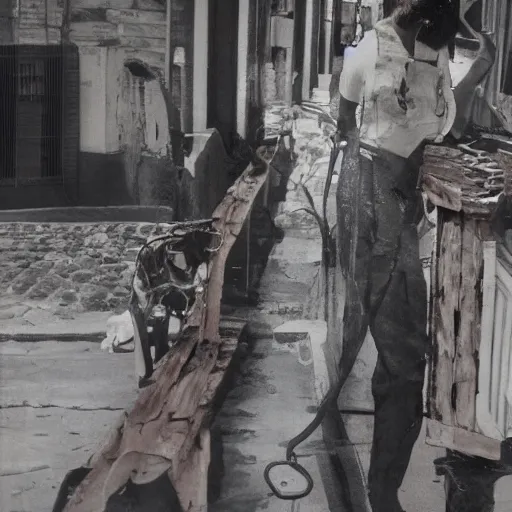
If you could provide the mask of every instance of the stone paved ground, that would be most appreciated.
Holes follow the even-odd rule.
[[[264,469],[268,463],[283,459],[287,442],[312,420],[311,406],[315,404],[312,367],[301,364],[296,354],[282,350],[272,342],[272,328],[282,322],[282,316],[251,311],[239,312],[237,316],[243,315],[260,326],[252,338],[252,346],[218,415],[214,428],[222,441],[223,468],[216,471],[223,474],[216,498],[208,508],[213,512],[291,512],[300,510],[314,512],[326,512],[340,510],[330,506],[322,476],[332,477],[321,439],[321,431],[317,431],[301,448],[300,462],[311,474],[315,483],[313,492],[301,501],[282,501],[272,495],[263,478]]]
[[[157,233],[166,226],[147,223],[74,224],[70,223],[0,223],[0,288],[2,292],[0,299],[0,321],[28,328],[36,323],[47,323],[47,317],[52,317],[56,320],[70,321],[84,313],[97,312],[121,312],[126,308],[137,252],[149,235]]]

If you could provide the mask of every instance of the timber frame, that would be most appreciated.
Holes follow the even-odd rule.
[[[432,350],[430,356],[427,407],[427,443],[472,456],[500,462],[511,466],[509,442],[504,436],[490,436],[480,404],[485,383],[482,379],[481,367],[486,347],[492,343],[494,290],[489,286],[495,274],[496,249],[500,236],[496,220],[503,216],[502,209],[510,210],[509,175],[512,170],[512,159],[500,153],[484,156],[497,163],[496,168],[486,169],[487,173],[502,171],[500,201],[482,198],[490,189],[483,185],[487,178],[479,180],[470,168],[463,153],[457,149],[428,146],[425,152],[425,162],[422,169],[422,190],[437,209],[437,213],[431,269],[431,286],[429,314],[429,330]]]

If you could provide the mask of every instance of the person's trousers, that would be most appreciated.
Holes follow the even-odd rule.
[[[341,264],[347,279],[347,297],[344,315],[343,347],[362,342],[369,328],[375,342],[378,353],[378,359],[372,382],[372,391],[375,403],[375,423],[368,482],[370,502],[374,512],[397,512],[402,510],[398,500],[398,492],[408,466],[412,450],[421,429],[423,412],[422,395],[427,347],[427,289],[419,256],[416,226],[418,165],[397,157],[374,156],[372,160],[364,157],[360,159],[362,181],[357,185],[342,169],[339,180],[347,179],[348,186],[353,188],[342,198],[338,197],[338,211],[351,212],[338,227]]]

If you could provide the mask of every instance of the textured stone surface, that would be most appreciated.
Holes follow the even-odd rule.
[[[28,311],[43,304],[45,309],[50,309],[60,316],[91,311],[119,311],[126,308],[138,249],[151,236],[165,229],[166,224],[134,223],[84,224],[64,223],[1,223],[0,228],[0,282],[4,298],[9,300],[6,307],[0,306],[0,319],[9,319],[26,316]]]

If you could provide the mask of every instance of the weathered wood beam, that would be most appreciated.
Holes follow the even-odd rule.
[[[461,428],[445,425],[437,421],[431,419],[427,419],[426,424],[426,440],[427,444],[481,457],[490,460],[500,460],[501,454],[500,442],[477,433],[468,431]]]
[[[425,175],[423,179],[424,189],[430,201],[436,206],[448,209],[453,211],[458,212],[462,209],[462,200],[461,195],[462,195],[460,187],[449,185],[431,175]]]
[[[478,375],[477,367],[480,344],[482,299],[480,281],[483,274],[483,254],[482,241],[479,239],[477,221],[468,219],[464,223],[462,228],[461,261],[461,273],[459,303],[460,326],[456,342],[456,351],[454,363],[454,379],[455,425],[473,431],[476,425],[476,398]]]
[[[453,365],[455,354],[455,341],[458,335],[459,323],[459,291],[461,276],[461,231],[460,220],[457,215],[450,212],[442,212],[439,217],[438,232],[439,247],[437,253],[436,276],[433,277],[433,319],[432,332],[433,354],[433,381],[435,385],[434,392],[431,397],[431,404],[432,417],[448,425],[453,425],[453,412],[451,400],[454,380]]]
[[[222,245],[210,264],[206,303],[206,317],[204,326],[204,338],[210,341],[215,341],[219,339],[218,329],[220,317],[220,312],[225,266],[228,255],[242,229],[246,219],[250,212],[253,203],[267,176],[268,171],[267,164],[258,158],[227,192],[226,196],[213,213],[212,217],[215,219],[214,226],[222,235],[223,239]]]
[[[244,323],[236,322],[226,326],[220,324],[220,309],[224,279],[224,266],[230,250],[239,234],[256,197],[267,177],[268,165],[257,157],[228,191],[225,197],[214,212],[215,227],[222,233],[223,242],[220,248],[212,253],[209,276],[205,297],[204,316],[199,314],[199,327],[188,327],[180,340],[161,361],[154,374],[155,383],[141,391],[132,409],[124,413],[107,440],[90,461],[91,471],[73,494],[64,512],[103,512],[108,499],[131,480],[136,484],[148,483],[167,473],[182,501],[183,509],[187,512],[194,511],[207,504],[190,503],[190,496],[194,494],[190,481],[183,478],[184,473],[195,474],[196,500],[203,496],[209,453],[209,447],[200,448],[209,438],[205,432],[214,413],[214,406],[237,345]]]

